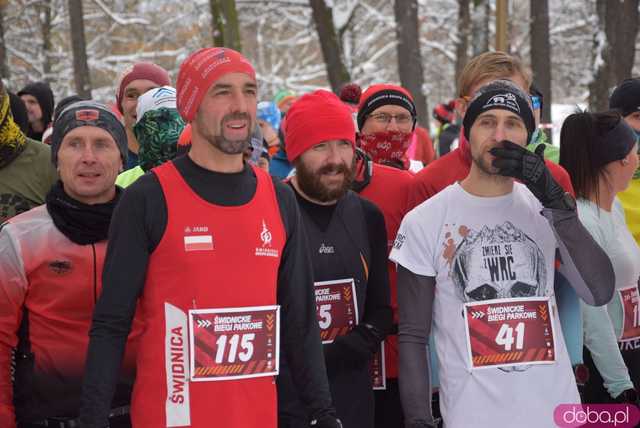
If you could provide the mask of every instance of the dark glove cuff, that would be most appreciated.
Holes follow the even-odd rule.
[[[576,204],[575,200],[572,195],[567,192],[563,192],[561,195],[557,196],[550,200],[545,202],[541,201],[544,207],[546,208],[563,210],[572,211],[576,211]]]

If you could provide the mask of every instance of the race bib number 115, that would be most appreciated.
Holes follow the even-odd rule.
[[[278,375],[279,366],[279,306],[256,307],[194,310],[189,311],[189,321],[191,381],[213,381]]]

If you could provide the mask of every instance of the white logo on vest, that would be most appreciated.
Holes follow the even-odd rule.
[[[272,236],[271,232],[269,230],[266,225],[265,221],[263,219],[262,224],[262,231],[260,235],[263,245],[263,247],[271,246]]]
[[[319,248],[319,254],[334,254],[335,252],[334,247],[332,246],[326,246],[323,242]]]
[[[262,230],[259,236],[262,243],[261,247],[256,247],[255,254],[256,256],[269,257],[279,257],[279,253],[277,249],[270,248],[272,243],[272,236],[271,232],[268,228],[264,219],[262,221]]]

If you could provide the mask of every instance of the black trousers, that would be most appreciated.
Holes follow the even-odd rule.
[[[404,418],[400,398],[398,383],[397,379],[386,379],[386,390],[377,390],[374,392],[375,402],[375,428],[395,428],[404,426]]]
[[[589,379],[581,389],[581,395],[584,403],[610,403],[614,401],[605,388],[603,383],[603,379],[596,367],[594,363],[591,355],[586,346],[583,351],[584,363],[589,368],[590,374]],[[636,389],[640,388],[640,341],[634,342],[623,342],[620,344],[621,350],[621,354],[629,371],[630,377]]]

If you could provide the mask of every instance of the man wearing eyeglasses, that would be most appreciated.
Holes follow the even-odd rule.
[[[416,121],[415,107],[411,94],[401,86],[379,84],[369,87],[360,98],[357,121],[360,132],[358,136],[359,149],[356,153],[356,176],[352,189],[379,207],[384,216],[388,239],[386,251],[390,251],[402,219],[407,211],[408,192],[413,181],[413,175],[405,169],[399,169],[403,163],[403,158],[410,143]],[[376,427],[402,426],[402,415],[397,382],[397,328],[396,269],[394,264],[389,262],[388,267],[393,315],[393,324],[392,333],[385,338],[384,355],[384,371],[386,375],[385,389],[375,390],[375,417]],[[389,165],[395,162],[395,167]]]
[[[358,141],[359,146],[372,158],[373,162],[405,170],[409,168],[409,159],[407,155],[407,151],[415,137],[414,133],[416,122],[416,108],[411,95],[405,88],[396,85],[378,84],[370,86],[362,95],[358,106],[357,121],[359,130]]]

